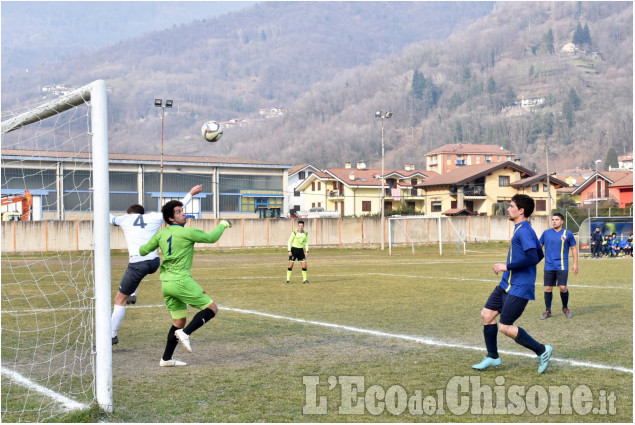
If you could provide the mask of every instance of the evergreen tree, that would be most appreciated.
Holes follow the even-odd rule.
[[[494,94],[497,92],[497,88],[496,83],[493,77],[491,75],[487,83],[487,92],[490,94]]]
[[[514,87],[509,86],[505,94],[505,103],[508,105],[513,105],[515,101],[517,96],[513,88]]]
[[[607,152],[607,154],[604,163],[604,169],[609,171],[609,167],[615,168],[619,168],[618,158],[616,150],[614,148],[610,148]]]
[[[585,40],[584,39],[583,29],[580,23],[581,22],[578,22],[573,38],[573,43],[577,46],[579,46],[583,44]]]
[[[554,38],[552,29],[550,28],[547,33],[543,36],[543,41],[542,39],[545,49],[551,54],[555,53],[554,42]]]
[[[413,75],[412,86],[412,93],[416,99],[422,99],[424,92],[426,84],[425,77],[423,73],[419,70],[415,70]]]
[[[583,31],[583,41],[584,43],[589,45],[590,47],[592,44],[592,42],[589,29],[588,27],[588,23],[585,23],[585,25]]]
[[[579,110],[580,108],[581,100],[579,96],[577,94],[574,88],[571,88],[570,93],[569,91],[568,99],[574,111],[575,110]]]
[[[562,113],[563,117],[567,124],[569,128],[572,128],[574,123],[573,121],[574,115],[573,107],[572,107],[571,103],[568,98],[563,102],[562,109]]]

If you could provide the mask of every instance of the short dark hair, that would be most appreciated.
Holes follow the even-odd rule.
[[[524,209],[524,218],[529,218],[533,212],[535,207],[535,203],[532,197],[524,194],[517,194],[512,197],[511,201],[515,203],[518,209]]]
[[[127,212],[129,214],[144,214],[145,212],[144,208],[142,205],[138,204],[133,204],[128,207]]]
[[[172,223],[169,218],[174,218],[174,210],[175,208],[180,206],[181,207],[183,206],[182,202],[177,200],[173,200],[168,202],[162,207],[161,212],[162,212],[164,221],[168,224],[172,224]]]
[[[553,216],[556,217],[556,216],[563,220],[564,222],[564,216],[560,213],[554,213]]]
[[[298,221],[298,225],[301,224],[305,225],[303,224],[305,224],[303,220],[299,220],[301,221]]]

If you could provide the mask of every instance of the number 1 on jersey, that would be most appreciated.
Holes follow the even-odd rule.
[[[171,255],[172,238],[172,237],[171,235],[167,240],[168,244],[169,244],[168,251],[168,255]]]

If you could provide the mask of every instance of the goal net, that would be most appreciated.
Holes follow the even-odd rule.
[[[428,244],[438,244],[439,256],[445,253],[466,254],[472,252],[480,252],[476,247],[478,242],[489,242],[488,229],[482,229],[468,217],[458,217],[440,216],[421,215],[417,216],[394,216],[388,218],[389,252],[392,256],[392,249],[397,246],[409,246],[414,254],[417,245]]]
[[[1,348],[1,413],[3,422],[29,422],[60,421],[72,411],[85,408],[96,402],[103,410],[112,411],[112,389],[110,323],[110,253],[108,157],[106,84],[99,80],[43,104],[14,113],[2,112],[2,168],[1,179],[2,201]]]

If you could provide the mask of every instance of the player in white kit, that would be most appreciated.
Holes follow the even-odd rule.
[[[118,343],[118,331],[125,315],[125,308],[130,296],[134,294],[136,303],[136,291],[142,279],[147,275],[156,272],[161,264],[156,250],[144,256],[139,255],[139,247],[147,243],[158,230],[164,222],[162,212],[145,213],[143,206],[134,203],[128,209],[126,215],[118,216],[109,215],[111,224],[121,227],[125,236],[129,253],[129,263],[126,271],[123,276],[115,299],[111,321],[111,328],[112,346]],[[191,202],[192,196],[202,192],[202,184],[193,187],[190,191],[181,201],[184,207]]]

